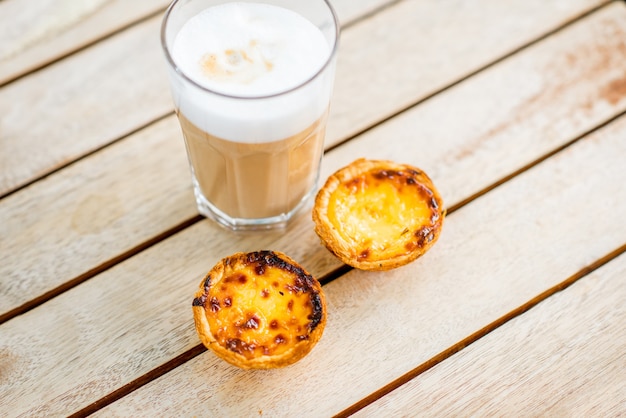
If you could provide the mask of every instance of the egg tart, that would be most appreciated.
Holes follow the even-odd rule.
[[[330,176],[316,196],[313,212],[316,232],[326,247],[346,264],[362,270],[387,270],[404,265],[414,260],[429,250],[439,237],[445,215],[441,196],[428,176],[418,168],[390,161],[358,159]]]
[[[297,361],[309,353],[322,336],[326,321],[326,301],[319,282],[292,259],[280,252],[260,251],[247,253],[236,253],[219,261],[203,279],[192,303],[195,326],[202,343],[225,361],[244,369],[266,369],[284,367]]]

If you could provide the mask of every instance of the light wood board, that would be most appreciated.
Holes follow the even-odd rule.
[[[321,178],[358,157],[399,158],[422,168],[438,181],[447,205],[456,204],[551,150],[555,149],[626,108],[626,97],[614,93],[625,90],[626,52],[620,39],[626,39],[626,8],[616,4],[586,19],[401,115],[346,144],[343,152],[327,154]],[[0,225],[0,276],[8,278],[0,286],[0,313],[5,313],[79,276],[194,216],[195,212],[184,147],[176,120],[172,116],[0,202],[0,218],[13,220]],[[216,230],[212,240],[229,239],[225,231]],[[304,237],[315,239],[305,227]],[[42,237],[40,231],[45,224],[48,233]],[[81,259],[66,263],[76,253]],[[325,266],[331,262],[316,256]],[[134,187],[127,186],[130,178]]]
[[[626,412],[626,304],[626,255],[622,255],[608,264],[498,329],[357,413],[354,417],[383,416],[562,416],[595,417],[623,416]]]
[[[401,1],[352,26],[344,32],[339,53],[336,87],[328,130],[329,144],[342,140],[446,85],[595,7],[606,2],[601,0],[557,0],[547,3],[540,0],[515,0],[503,5],[499,0],[487,0],[464,7],[434,0],[430,1]],[[0,89],[0,136],[0,195],[10,192],[74,160],[138,129],[173,110],[158,33],[161,20],[159,16],[134,26],[66,59]],[[415,56],[424,58],[424,62],[413,62]],[[387,51],[388,44],[394,45],[397,50]]]
[[[118,0],[85,0],[78,2],[71,0],[3,0],[0,4],[0,85],[6,84],[13,80],[69,55],[155,14],[162,15],[171,0],[135,0],[131,2],[125,2]],[[357,2],[350,0],[333,0],[333,5],[342,24],[346,25],[366,14],[371,14],[395,0],[369,0]]]
[[[535,296],[625,242],[626,224],[612,222],[609,215],[626,211],[626,190],[611,179],[624,174],[623,156],[626,119],[621,119],[459,210],[448,218],[441,240],[429,254],[411,265],[384,275],[354,271],[324,286],[329,300],[329,324],[322,340],[310,356],[292,367],[275,372],[244,373],[205,353],[129,396],[102,413],[128,415],[130,411],[148,414],[205,412],[207,407],[287,413],[286,407],[301,408],[293,412],[337,412]],[[279,230],[268,234],[227,234],[208,220],[197,224],[38,307],[0,326],[3,383],[0,407],[35,414],[52,414],[79,409],[199,344],[191,320],[190,298],[202,277],[218,259],[233,252],[267,248],[286,251],[318,277],[335,261],[311,234],[311,220],[302,217],[284,237]],[[334,388],[351,386],[350,397]],[[572,219],[580,219],[580,229],[571,229]],[[316,394],[307,400],[300,399],[303,392]],[[435,183],[445,185],[445,171]],[[465,175],[482,169],[482,161]],[[592,211],[595,222],[587,222]],[[342,146],[331,153],[344,152]]]
[[[84,0],[76,2],[75,0],[2,0],[0,4],[0,85],[41,67],[114,33],[152,14],[165,9],[170,0],[135,0],[128,2],[117,0]]]
[[[329,319],[323,338],[310,355],[292,367],[280,370],[250,373],[233,368],[207,351],[100,411],[99,416],[174,414],[205,416],[217,414],[251,416],[261,411],[268,416],[327,416],[339,412],[535,297],[626,242],[626,224],[615,221],[611,214],[626,212],[626,190],[613,179],[624,174],[623,156],[626,151],[626,117],[616,122],[476,200],[448,217],[442,236],[431,252],[413,264],[382,274],[354,270],[324,287],[329,303]]]

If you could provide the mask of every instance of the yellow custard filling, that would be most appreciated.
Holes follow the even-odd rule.
[[[344,240],[350,245],[361,247],[366,246],[372,251],[378,252],[383,256],[398,252],[397,243],[405,239],[410,232],[415,230],[416,226],[430,223],[431,210],[428,204],[415,189],[417,185],[410,186],[399,182],[380,181],[370,173],[366,173],[349,183],[341,183],[330,197],[328,207],[328,217]]]
[[[225,277],[213,286],[208,295],[205,307],[210,312],[208,316],[211,332],[219,343],[230,350],[249,358],[267,355],[282,354],[295,344],[308,338],[309,317],[313,314],[313,307],[309,293],[302,291],[291,276],[287,276],[283,270],[270,267],[265,269],[261,276],[252,265],[235,271],[226,272]]]

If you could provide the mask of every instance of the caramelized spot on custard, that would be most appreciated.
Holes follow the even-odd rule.
[[[261,292],[261,296],[264,298],[268,298],[269,296],[269,290],[267,289],[263,289]]]
[[[220,304],[219,300],[215,297],[212,297],[210,300],[210,310],[213,312],[218,312],[220,309]]]
[[[364,177],[356,177],[346,182],[346,187],[354,192],[358,190],[363,189],[366,183],[366,181]]]
[[[273,329],[278,329],[278,321],[276,320],[272,320],[270,323],[270,328]]]
[[[192,304],[192,306],[199,306],[204,307],[206,302],[206,298],[207,298],[206,294],[203,294],[202,296],[194,298]]]
[[[294,301],[293,299],[289,301],[287,305],[287,309],[290,311],[294,310],[293,309]]]
[[[422,247],[428,243],[430,243],[434,237],[433,233],[431,228],[427,226],[422,227],[416,231],[415,236],[417,239],[417,246]]]
[[[401,176],[401,173],[397,171],[391,170],[382,170],[375,172],[372,174],[374,178],[379,179],[377,180],[393,179],[397,177]]]
[[[431,209],[436,210],[440,207],[439,206],[435,198],[431,196],[431,198],[429,202],[429,205]]]
[[[210,289],[211,279],[211,275],[207,274],[202,284],[204,292],[201,296],[194,298],[193,303],[192,301],[192,306],[198,306],[205,307],[208,294]]]
[[[312,321],[307,325],[310,331],[314,330],[318,326],[322,319],[323,315],[323,307],[320,295],[316,292],[311,295],[310,301],[314,312],[307,317]]]
[[[241,273],[236,273],[228,277],[223,280],[224,283],[228,283],[237,282],[241,284],[245,284],[247,281],[247,277],[245,274]]]
[[[370,253],[370,249],[369,248],[362,251],[361,252],[358,256],[359,259],[367,259]]]
[[[259,328],[260,320],[257,315],[251,314],[253,315],[249,315],[248,319],[242,326],[242,328],[247,329],[257,329]]]
[[[226,347],[230,350],[239,354],[244,354],[244,352],[253,352],[257,345],[247,343],[237,338],[231,338],[226,340]]]
[[[285,337],[281,334],[279,334],[275,337],[274,342],[277,344],[282,344],[286,342],[287,341]]]
[[[224,298],[224,307],[231,307],[232,305],[232,299],[229,295],[228,297]]]
[[[203,285],[205,292],[209,292],[208,291],[210,287],[211,281],[211,276],[212,275],[208,274],[205,279]]]

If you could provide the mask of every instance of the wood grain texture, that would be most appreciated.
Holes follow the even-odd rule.
[[[131,2],[99,0],[93,0],[77,2],[73,0],[3,0],[0,4],[0,86],[87,46],[166,8],[171,0],[135,0]],[[369,0],[356,3],[350,0],[333,0],[333,5],[343,24],[347,24],[390,3],[395,0]]]
[[[354,27],[342,37],[342,43],[356,47],[340,49],[338,57],[337,82],[333,99],[327,135],[331,144],[359,132],[371,124],[372,120],[381,121],[456,80],[461,79],[479,68],[601,3],[596,1],[578,1],[561,0],[549,2],[488,0],[480,2],[429,2],[409,0],[400,2]]]
[[[357,20],[361,19],[366,16],[373,14],[382,9],[403,0],[360,0],[358,3],[353,0],[330,0],[331,5],[338,16],[343,27],[353,24]]]
[[[176,141],[172,139],[180,134],[180,128],[175,118],[170,118],[153,125],[121,143],[117,143],[100,152],[97,157],[80,161],[56,176],[45,178],[23,192],[11,196],[0,203],[0,219],[11,220],[0,225],[0,303],[0,313],[4,313],[68,281],[158,235],[186,219],[192,218],[196,212],[183,141]]]
[[[592,274],[582,279],[561,293],[554,295],[529,311],[511,321],[465,349],[355,414],[354,417],[383,416],[563,416],[596,417],[623,416],[626,412],[626,386],[624,382],[626,366],[626,293],[626,255],[622,255]]]
[[[165,8],[170,0],[136,0],[129,2],[118,0],[85,0],[78,2],[71,0],[3,0],[0,4],[0,85],[65,56],[92,43]]]
[[[0,164],[3,168],[0,178],[0,194],[70,162],[79,156],[98,148],[151,122],[158,116],[171,112],[171,97],[167,85],[164,62],[156,60],[160,48],[158,39],[159,19],[154,18],[119,34],[43,70],[0,89],[0,94],[3,99],[0,103],[0,120],[2,140],[0,144]]]
[[[286,408],[301,408],[293,413],[330,413],[339,411],[436,354],[625,242],[626,225],[612,222],[610,214],[626,211],[626,190],[613,179],[624,175],[623,157],[626,120],[622,119],[449,216],[439,243],[426,256],[407,267],[382,275],[355,271],[325,286],[329,304],[329,319],[325,335],[312,354],[293,367],[279,371],[246,374],[205,353],[102,412],[106,415],[205,413],[209,409],[234,408],[245,412],[290,413]],[[281,231],[258,234],[229,234],[209,221],[201,222],[35,309],[0,326],[0,350],[3,354],[0,411],[20,411],[30,415],[69,413],[96,400],[198,344],[191,320],[190,299],[203,275],[220,258],[238,250],[279,249],[301,262],[313,275],[320,276],[335,262],[315,239],[309,218],[302,215],[285,236]],[[446,170],[434,181],[446,188]],[[466,172],[467,177],[482,169],[482,162]],[[335,387],[352,387],[349,396]],[[303,401],[301,393],[315,394]],[[592,212],[595,222],[586,222]],[[504,147],[494,160],[507,151]],[[341,146],[332,153],[344,152]],[[401,150],[396,159],[406,156]]]
[[[626,190],[612,179],[624,175],[623,155],[626,151],[626,117],[485,195],[450,216],[438,243],[428,254],[413,264],[386,273],[376,273],[354,270],[324,287],[329,307],[329,317],[324,336],[310,355],[291,368],[261,373],[247,373],[228,366],[208,351],[100,411],[99,416],[171,414],[206,416],[217,414],[251,416],[261,411],[268,416],[328,416],[342,410],[560,282],[626,242],[626,224],[615,221],[611,214],[626,212]],[[588,222],[591,213],[595,222]]]
[[[457,85],[377,126],[342,146],[343,152],[326,154],[324,164],[333,167],[342,167],[359,157],[392,159],[401,154],[404,161],[425,169],[434,179],[441,179],[439,188],[449,206],[468,198],[470,190],[478,191],[547,153],[558,148],[626,110],[626,6],[622,3],[615,3],[589,17]],[[469,176],[470,167],[482,166]]]
[[[325,158],[322,179],[358,157],[398,159],[419,166],[436,179],[444,179],[439,185],[447,205],[456,204],[520,167],[556,148],[626,108],[626,94],[619,95],[619,86],[625,86],[626,52],[622,40],[626,38],[626,9],[616,4],[378,127],[344,145],[342,152],[330,153]],[[3,200],[0,204],[0,218],[13,221],[0,224],[0,277],[7,277],[0,284],[0,313],[5,313],[63,284],[193,216],[195,212],[184,149],[175,117],[172,116],[98,153]],[[305,240],[315,240],[313,233],[304,227],[302,233]],[[216,230],[215,240],[227,239],[226,233]],[[319,262],[329,266],[330,261],[316,253]],[[48,232],[41,237],[42,228]]]
[[[480,7],[474,5],[469,10],[439,1],[408,1],[400,2],[351,27],[344,32],[339,55],[336,88],[328,130],[328,143],[333,144],[379,121],[441,87],[600,4],[607,0],[556,0],[552,2],[517,0],[504,6],[498,0],[484,0]],[[158,35],[160,21],[159,17],[139,24],[71,57],[0,89],[0,121],[2,140],[0,144],[0,195],[7,193],[135,130],[171,111],[172,107]],[[425,62],[415,62],[415,57],[425,57]],[[388,51],[390,43],[397,49]]]

